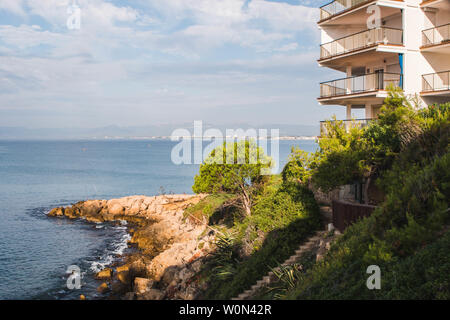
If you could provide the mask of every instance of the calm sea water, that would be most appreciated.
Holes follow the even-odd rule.
[[[123,141],[0,141],[0,299],[76,299],[81,293],[90,298],[98,298],[95,289],[99,284],[92,276],[97,270],[110,264],[125,251],[128,237],[125,226],[105,223],[96,225],[81,221],[49,218],[45,215],[52,207],[68,205],[85,199],[106,199],[134,195],[155,195],[163,191],[177,193],[192,193],[191,188],[194,176],[198,170],[198,165],[174,165],[170,159],[171,150],[175,143],[170,141]],[[307,151],[314,151],[316,147],[315,141],[280,141],[280,169],[284,165],[291,147],[296,145]],[[82,287],[79,291],[66,289],[66,270],[69,265],[78,265],[83,272]]]

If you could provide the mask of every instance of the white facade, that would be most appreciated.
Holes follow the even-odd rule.
[[[321,33],[321,49],[319,65],[343,72],[342,78],[323,82],[318,100],[321,105],[341,105],[347,107],[347,119],[351,119],[351,109],[365,108],[365,119],[375,118],[387,94],[388,85],[402,87],[406,95],[412,96],[417,95],[421,104],[425,105],[450,101],[450,0],[335,0],[320,8],[322,18],[318,23]]]

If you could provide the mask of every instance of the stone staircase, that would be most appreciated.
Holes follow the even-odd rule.
[[[327,231],[318,231],[303,244],[295,251],[295,254],[288,258],[281,266],[287,266],[292,265],[299,261],[304,253],[308,252],[317,247],[323,242],[323,238]],[[259,280],[249,289],[240,294],[236,297],[230,300],[245,300],[255,295],[261,288],[269,285],[277,279],[277,278],[273,271],[269,271],[263,278]],[[280,268],[278,267],[274,269],[279,272]]]

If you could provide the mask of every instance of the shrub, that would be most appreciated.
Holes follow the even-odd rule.
[[[315,231],[320,225],[319,211],[311,192],[297,184],[289,184],[285,185],[279,185],[275,188],[267,187],[268,191],[259,196],[252,216],[246,218],[241,222],[236,222],[233,229],[240,232],[236,242],[243,241],[250,229],[257,233],[261,232],[265,235],[262,241],[256,237],[245,240],[253,243],[254,249],[250,256],[244,257],[235,264],[233,277],[226,281],[207,281],[211,284],[203,297],[209,299],[229,299],[249,288],[273,267],[277,266],[279,262],[283,261],[293,253],[300,243]],[[211,274],[205,276],[211,278]]]
[[[251,208],[253,204],[253,194],[258,191],[264,183],[272,165],[272,159],[264,154],[263,150],[257,146],[255,142],[246,140],[232,143],[224,142],[223,146],[221,146],[212,151],[208,158],[200,165],[199,174],[194,177],[194,184],[192,188],[195,193],[231,193],[236,194],[239,198],[241,206],[247,215],[251,215]]]
[[[283,181],[284,183],[291,182],[306,183],[311,173],[311,166],[315,160],[315,156],[305,151],[295,147],[291,147],[291,153],[288,158],[288,161],[281,173]]]
[[[395,161],[404,161],[404,158],[395,159],[393,167],[388,174],[383,175],[384,184],[391,183],[386,200],[371,216],[349,227],[341,238],[333,246],[323,261],[317,264],[306,274],[302,276],[296,288],[289,293],[288,298],[305,299],[372,299],[390,297],[413,298],[430,298],[430,288],[438,287],[441,276],[434,272],[426,273],[423,267],[417,265],[413,275],[402,276],[401,281],[397,283],[385,284],[386,279],[396,279],[396,272],[401,269],[405,271],[407,266],[426,258],[425,265],[432,265],[431,254],[422,251],[439,237],[441,231],[450,221],[450,214],[448,209],[450,196],[450,154],[448,153],[441,157],[435,157],[429,160],[423,160],[422,167],[415,164],[402,168]],[[390,286],[389,293],[382,290],[368,290],[364,284],[368,276],[365,272],[366,268],[373,264],[380,266],[382,273],[382,287]],[[449,250],[439,252],[445,264],[438,270],[449,272]],[[440,289],[433,298],[449,296],[448,282],[443,281]],[[414,295],[407,295],[407,288],[416,287],[424,292],[417,291]]]

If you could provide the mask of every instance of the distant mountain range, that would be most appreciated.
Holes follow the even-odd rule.
[[[0,127],[0,139],[101,139],[116,138],[132,139],[158,137],[169,137],[175,129],[184,128],[193,134],[193,123],[185,123],[183,124],[166,124],[137,127],[123,127],[114,125],[110,126],[95,128],[34,128],[34,129],[22,127]],[[315,136],[319,134],[319,125],[313,125],[267,124],[260,125],[238,124],[217,126],[203,123],[203,131],[210,128],[215,128],[220,130],[225,135],[227,129],[241,129],[246,130],[251,128],[256,129],[267,129],[270,136],[270,129],[280,129],[279,133],[281,137],[292,136],[296,137],[303,136]]]

